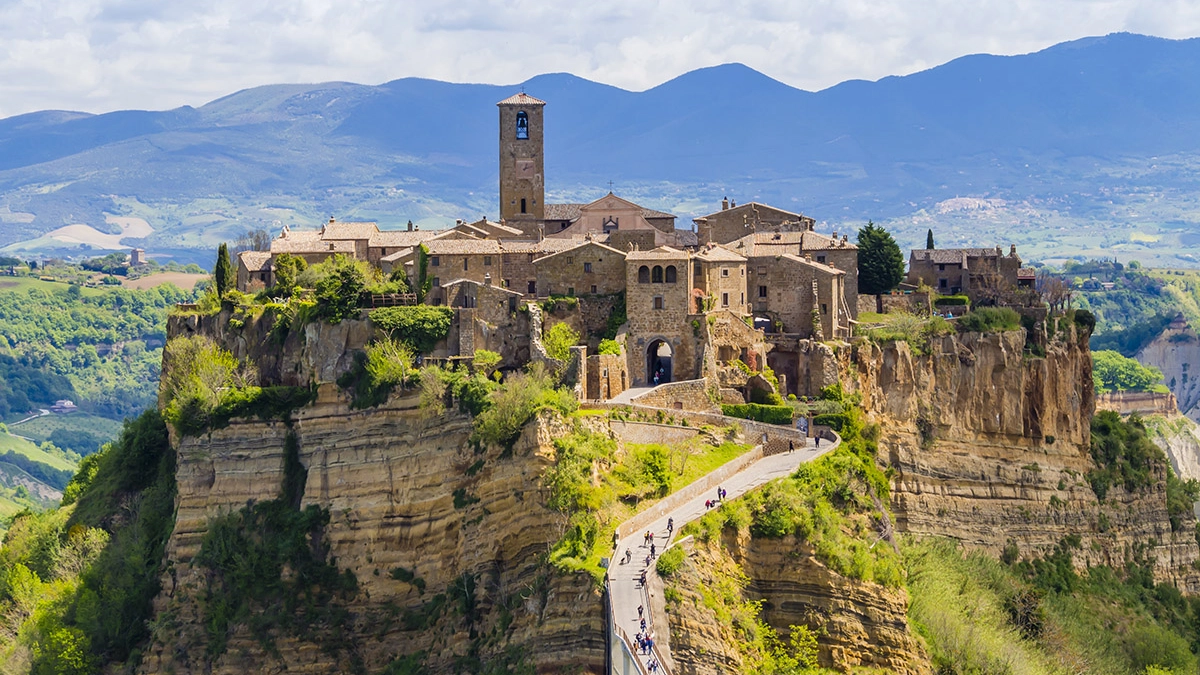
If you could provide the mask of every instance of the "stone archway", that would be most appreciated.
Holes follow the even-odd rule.
[[[672,381],[672,361],[673,351],[669,343],[662,339],[656,339],[651,342],[647,349],[646,356],[646,379],[647,385],[654,386]],[[655,374],[659,374],[656,382]]]

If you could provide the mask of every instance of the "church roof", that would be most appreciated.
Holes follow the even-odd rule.
[[[544,105],[547,103],[522,92],[520,92],[497,103],[497,105]]]
[[[573,221],[579,217],[582,208],[593,202],[587,204],[575,203],[554,204],[548,203],[544,205],[544,219],[551,221]],[[677,218],[672,214],[647,208],[628,202],[641,209],[642,218],[650,219]]]

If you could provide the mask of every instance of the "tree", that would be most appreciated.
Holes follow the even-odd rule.
[[[927,230],[926,249],[929,250],[934,250],[935,248],[934,238],[933,234],[932,229]]]
[[[858,250],[858,286],[860,292],[876,296],[878,313],[883,313],[882,294],[887,293],[897,287],[904,277],[904,261],[899,247],[890,233],[870,221],[858,233],[857,240]]]
[[[235,243],[235,252],[250,251],[266,251],[270,249],[270,242],[271,238],[268,232],[263,229],[255,229],[257,230],[243,232],[237,239]]]
[[[1156,368],[1143,366],[1134,359],[1128,358],[1115,351],[1103,350],[1093,352],[1093,376],[1096,393],[1105,393],[1113,391],[1153,391],[1166,392],[1166,387],[1161,384],[1163,377],[1162,372]]]
[[[309,267],[303,258],[286,253],[282,253],[275,258],[274,267],[275,292],[284,295],[290,295],[296,287],[299,274]]]
[[[218,296],[223,298],[227,292],[235,288],[236,280],[236,275],[230,260],[228,249],[226,243],[221,243],[218,250],[218,255],[214,271],[214,277]]]

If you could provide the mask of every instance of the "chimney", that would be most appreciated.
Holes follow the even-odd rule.
[[[1002,249],[998,244],[996,247],[996,253],[997,257],[1003,256],[1002,255]]]
[[[721,203],[722,207],[721,210],[723,211],[728,209],[729,207],[729,201],[727,197],[724,197]]]
[[[736,206],[736,202],[735,200],[731,200],[730,202],[730,206],[731,208],[735,208]]]
[[[487,286],[492,286],[493,284],[492,278],[490,272],[489,273],[485,273],[484,281]]]
[[[410,219],[407,224],[407,230],[408,232],[412,232],[414,227],[412,222]]]
[[[335,218],[331,216],[329,220],[330,225],[331,224],[335,223]]]
[[[843,234],[842,237],[842,242],[844,243],[848,243],[848,235]]]
[[[1010,256],[1014,256],[1014,258],[1017,254],[1016,248],[1015,244],[1010,244]]]

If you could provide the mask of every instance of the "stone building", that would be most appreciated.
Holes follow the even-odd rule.
[[[709,245],[700,248],[692,257],[693,266],[693,288],[703,294],[696,297],[697,304],[707,302],[709,307],[727,310],[742,317],[750,314],[750,307],[747,302],[747,259],[721,246]],[[704,311],[703,306],[698,306],[693,309],[697,313]]]
[[[835,312],[838,325],[849,325],[849,321],[857,317],[857,297],[858,249],[845,235],[838,239],[836,231],[832,237],[809,231],[754,233],[727,245],[729,249],[747,258],[748,295],[756,306],[762,299],[762,286],[767,287],[767,301],[772,299],[772,289],[779,290],[794,280],[796,271],[788,269],[775,270],[776,263],[786,254],[843,272],[840,289],[827,296],[830,311]],[[811,321],[801,318],[798,323],[785,324],[784,333],[808,333],[811,329]],[[783,304],[769,303],[768,311],[783,312]],[[822,282],[825,278],[818,268],[812,272]]]
[[[499,138],[499,180],[500,216],[502,224],[522,231],[527,237],[538,239],[542,237],[542,225],[545,218],[544,187],[544,140],[543,117],[545,102],[521,92],[498,103],[500,121]]]
[[[625,279],[626,253],[595,241],[587,241],[581,245],[562,251],[553,253],[534,260],[533,264],[537,274],[537,288],[540,295],[557,295],[610,294],[625,291]]]
[[[692,327],[690,315],[695,314],[691,297],[690,261],[688,252],[664,246],[648,251],[630,251],[626,256],[626,302],[628,321],[626,348],[631,386],[645,386],[655,384],[654,374],[659,373],[658,383],[676,380],[693,379],[699,376],[695,344],[700,332]]]
[[[255,292],[274,285],[273,271],[271,266],[272,256],[271,252],[245,251],[238,255],[237,279],[236,284],[238,289],[243,292]]]
[[[1011,245],[1009,254],[1005,256],[1000,247],[989,248],[941,249],[911,249],[907,277],[907,282],[916,286],[923,284],[944,295],[966,294],[973,304],[983,296],[1007,289],[1015,289],[1023,284],[1020,278],[1021,260],[1017,254],[1015,245]]]
[[[604,196],[588,204],[549,204],[546,208],[547,215],[544,231],[547,237],[617,236],[619,232],[618,243],[635,241],[646,250],[662,245],[677,245],[674,215],[642,207],[610,192]]]
[[[732,204],[727,198],[722,200],[722,207],[720,211],[694,219],[698,241],[701,246],[709,243],[726,244],[735,241],[755,232],[775,231],[788,232],[812,231],[815,226],[815,220],[805,216],[762,204],[752,202],[739,206]]]

